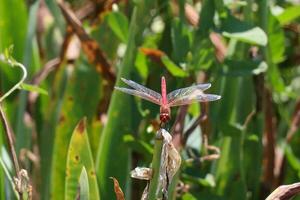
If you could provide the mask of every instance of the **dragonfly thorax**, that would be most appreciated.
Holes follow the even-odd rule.
[[[170,119],[170,114],[171,112],[169,107],[165,106],[161,106],[160,109],[160,118],[161,122],[165,123],[169,121]]]

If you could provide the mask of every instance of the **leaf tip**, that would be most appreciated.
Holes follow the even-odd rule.
[[[77,126],[77,129],[80,134],[83,134],[84,131],[86,126],[86,117],[85,117],[81,120],[80,121]]]

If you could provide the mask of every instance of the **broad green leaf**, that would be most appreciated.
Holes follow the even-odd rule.
[[[269,32],[268,34],[269,38],[269,42],[268,44],[271,52],[271,56],[272,62],[276,64],[281,62],[284,61],[285,57],[285,37],[283,28],[280,25],[277,19],[270,13],[269,16],[268,30]]]
[[[246,186],[242,168],[242,162],[241,158],[242,158],[241,134],[228,133],[225,133],[229,135],[233,134],[233,136],[229,136],[223,137],[221,143],[220,142],[221,148],[221,156],[217,163],[216,180],[216,193],[222,196],[225,196],[230,199],[246,199]]]
[[[86,192],[87,190],[89,191],[88,195],[92,199],[96,200],[100,199],[98,190],[97,181],[92,154],[87,133],[86,126],[86,118],[83,118],[77,125],[72,134],[68,150],[67,159],[66,173],[65,190],[65,200],[73,200],[77,196],[78,190],[78,182],[80,187],[80,192],[79,196],[83,195],[84,196],[88,196],[81,193],[81,191]],[[88,186],[83,186],[80,184],[88,184]]]
[[[126,17],[123,13],[119,12],[110,12],[106,17],[108,23],[110,27],[116,35],[122,42],[126,43],[128,38],[128,21]]]
[[[62,79],[65,90],[59,100],[53,101],[60,104],[55,106],[61,109],[54,112],[56,113],[49,112],[51,116],[56,115],[57,118],[55,124],[51,124],[47,129],[55,134],[53,148],[53,152],[51,151],[52,156],[51,175],[51,195],[53,199],[64,199],[65,180],[64,176],[66,169],[66,162],[68,150],[68,143],[64,141],[70,141],[72,134],[72,130],[78,122],[83,116],[87,117],[89,126],[92,130],[88,132],[91,140],[90,144],[92,144],[99,139],[99,132],[94,131],[98,129],[99,123],[95,123],[93,119],[97,112],[97,107],[100,100],[100,96],[102,93],[101,88],[101,79],[93,66],[88,65],[82,56],[75,65],[75,70],[71,72],[67,69],[66,70],[67,80],[63,80],[62,77],[57,77],[58,80]],[[50,108],[50,111],[54,108]]]
[[[294,5],[296,6],[292,6],[284,10],[284,12],[278,16],[277,17],[277,18],[279,21],[281,25],[283,25],[287,24],[300,17],[300,5]]]
[[[36,92],[44,95],[48,95],[48,92],[44,89],[34,85],[22,83],[21,85],[21,89],[28,90],[26,91]]]
[[[122,140],[124,133],[133,132],[132,123],[140,118],[131,119],[134,114],[132,111],[132,98],[127,95],[117,91],[114,91],[111,98],[107,118],[107,123],[101,135],[97,157],[96,167],[99,180],[101,197],[104,199],[114,199],[114,193],[109,181],[109,177],[117,177],[121,188],[125,190],[125,196],[129,196],[131,195],[126,193],[130,191],[130,184],[128,184],[129,178],[128,174],[130,167],[131,155],[129,150]],[[147,24],[145,22],[150,21],[150,13],[151,9],[154,5],[155,1],[149,0],[145,1],[140,1],[136,2],[131,18],[130,27],[129,29],[127,46],[124,58],[120,66],[117,78],[116,85],[121,85],[120,77],[130,78],[133,74],[135,68],[133,68],[138,48],[142,43],[142,37]],[[122,167],[120,167],[120,163],[122,163]]]
[[[252,28],[252,29],[241,32],[223,32],[222,35],[229,38],[233,38],[238,40],[244,42],[251,44],[257,45],[266,46],[268,39],[266,34],[262,29],[258,27],[257,27]]]
[[[21,61],[23,57],[24,51],[25,42],[27,26],[28,17],[26,5],[25,1],[11,0],[13,1],[0,0],[0,53],[3,53],[9,46],[14,45],[14,49],[13,56],[16,60]],[[0,69],[0,89],[2,94],[10,88],[19,80],[19,76],[17,76],[15,71],[13,71],[8,67],[1,62]],[[14,10],[14,12],[11,12],[12,7]],[[17,26],[17,31],[15,30]]]
[[[191,31],[188,28],[183,22],[178,19],[174,19],[172,24],[171,35],[173,50],[173,54],[172,58],[178,63],[184,61],[188,52],[190,48],[191,35]]]
[[[0,0],[0,52],[4,52],[4,49],[11,45],[15,45],[13,57],[17,60],[22,60],[24,48],[27,26],[27,16],[26,3],[22,1],[14,0],[8,1],[4,0]],[[10,12],[13,7],[15,12]],[[17,26],[18,31],[15,30]]]
[[[161,59],[162,62],[170,73],[174,76],[177,77],[184,77],[188,76],[188,73],[179,67],[172,61],[166,56],[162,56]]]
[[[65,185],[63,181],[62,185],[59,181],[55,181],[55,184],[52,185],[50,180],[53,180],[52,175],[59,171],[52,171],[52,167],[53,157],[60,155],[53,152],[55,138],[55,130],[59,120],[61,109],[61,105],[63,101],[65,93],[66,85],[69,81],[70,77],[65,68],[61,67],[54,78],[53,83],[52,89],[52,93],[56,93],[57,95],[51,97],[51,101],[42,103],[43,107],[39,110],[43,115],[43,119],[44,123],[40,125],[41,133],[43,135],[47,135],[47,137],[41,137],[40,144],[41,166],[41,170],[44,174],[41,178],[42,185],[41,186],[41,199],[49,199],[50,191],[57,186],[59,188],[58,192],[52,195],[54,199],[57,196],[63,198]],[[64,181],[65,164],[60,164],[63,168],[63,175],[60,174],[60,176]],[[63,159],[66,160],[66,152]],[[75,126],[75,122],[73,126],[69,128],[71,129]],[[70,140],[68,137],[68,141]]]
[[[216,184],[215,193],[221,196],[225,196],[229,199],[246,199],[246,187],[245,180],[243,175],[242,162],[242,129],[236,125],[237,121],[235,116],[237,115],[237,101],[239,94],[239,79],[234,77],[227,76],[223,78],[222,85],[222,93],[221,91],[222,101],[219,110],[215,110],[218,114],[219,118],[218,122],[219,132],[218,132],[220,139],[217,146],[220,146],[221,155],[214,168],[213,174],[215,174]]]

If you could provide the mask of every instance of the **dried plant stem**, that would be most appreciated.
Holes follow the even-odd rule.
[[[158,131],[155,142],[154,149],[152,164],[152,178],[150,182],[148,200],[156,200],[157,190],[158,185],[159,181],[159,176],[161,157],[163,143],[163,139],[161,135],[161,131]]]
[[[2,106],[0,103],[0,115],[1,121],[4,126],[4,131],[6,135],[10,151],[13,161],[14,167],[17,175],[20,169],[15,150],[13,140],[13,135],[14,135],[10,127],[9,126],[7,119],[4,112],[2,108]]]
[[[14,135],[8,123],[7,119],[3,110],[2,107],[1,102],[0,104],[0,115],[1,121],[4,126],[4,132],[7,138],[8,144],[10,150],[11,158],[12,156],[13,163],[15,170],[16,175],[20,180],[19,173],[20,169],[17,157],[15,150],[13,139],[13,135]],[[22,200],[22,194],[19,190],[18,193]]]

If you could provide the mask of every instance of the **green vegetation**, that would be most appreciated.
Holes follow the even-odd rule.
[[[181,166],[168,185],[166,193],[169,199],[193,200],[198,199],[222,200],[229,199],[264,199],[280,185],[294,184],[289,187],[282,187],[267,200],[275,199],[276,195],[287,197],[291,187],[295,193],[299,191],[300,167],[300,50],[300,6],[297,0],[220,0],[172,1],[136,0],[132,1],[48,0],[0,0],[0,183],[0,199],[115,199],[122,200],[124,191],[125,199],[139,199],[149,191],[150,199],[156,199],[157,187],[163,184],[156,170],[162,166],[161,161],[168,161],[160,151],[169,148],[168,156],[174,156],[174,146],[181,155]],[[168,92],[198,83],[211,83],[212,87],[204,92],[223,96],[220,100],[213,102],[203,102],[172,108],[171,119],[165,127],[173,137],[172,143],[165,143],[165,138],[157,138],[160,126],[158,105],[114,90],[114,86],[128,87],[121,81],[122,77],[132,80],[160,93],[160,81],[162,76],[166,77]],[[130,172],[137,167],[154,167],[149,172],[155,180],[149,183],[150,175],[142,180],[130,178]]]

